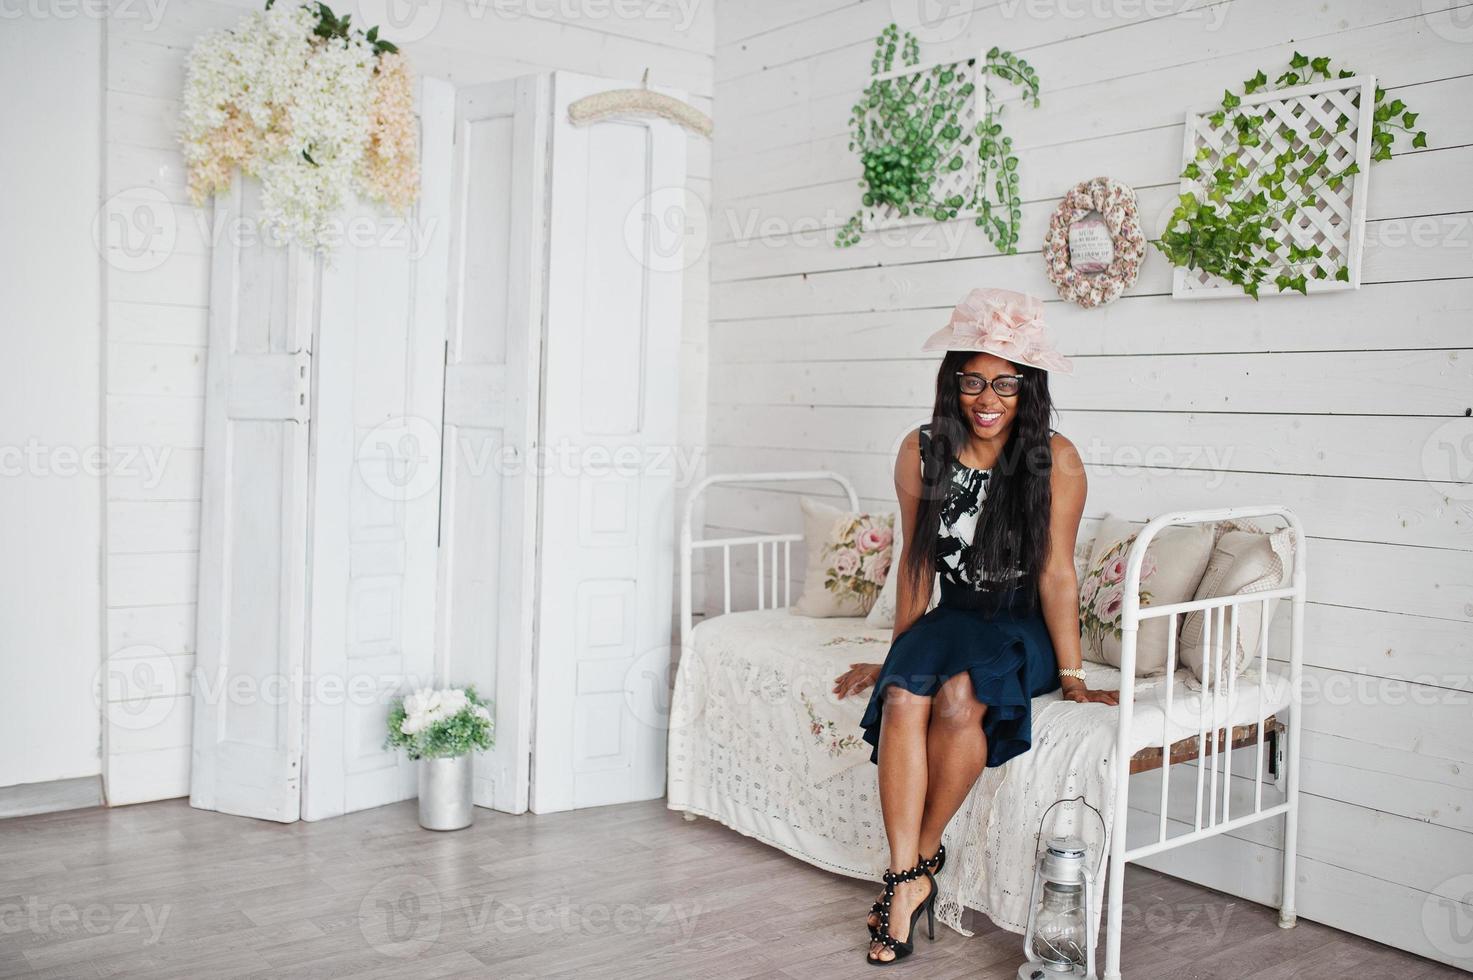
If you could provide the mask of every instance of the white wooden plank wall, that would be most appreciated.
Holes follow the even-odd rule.
[[[106,30],[105,196],[122,195],[127,214],[142,213],[151,220],[111,251],[106,271],[106,428],[109,447],[139,447],[166,460],[158,476],[110,477],[107,488],[106,650],[143,658],[124,690],[133,694],[129,707],[142,722],[110,728],[104,750],[109,798],[114,804],[187,795],[190,725],[187,675],[193,663],[205,335],[211,233],[189,202],[174,136],[187,50],[201,31],[226,26],[261,4],[183,0],[147,5],[117,0]],[[351,12],[355,23],[381,24],[383,37],[399,42],[419,73],[470,84],[560,68],[636,82],[648,67],[652,83],[681,87],[707,112],[712,108],[714,13],[710,0],[640,0],[634,3],[503,3],[433,0],[412,6],[412,17],[391,22],[384,3],[332,3],[338,13]],[[680,452],[689,457],[704,440],[708,258],[700,253],[686,272],[682,348]],[[688,191],[703,201],[710,196],[710,144],[691,139]]]
[[[1043,80],[1042,107],[1010,106],[1003,120],[1020,156],[1024,205],[1020,255],[999,257],[971,222],[923,223],[844,251],[831,247],[832,230],[856,209],[859,162],[847,148],[849,109],[867,80],[874,35],[918,4],[872,0],[728,3],[718,9],[709,430],[711,472],[826,467],[850,475],[868,507],[893,507],[891,469],[896,441],[929,411],[936,357],[916,350],[969,287],[999,285],[1046,297],[1053,330],[1078,371],[1053,385],[1062,431],[1082,449],[1091,469],[1086,534],[1107,513],[1142,522],[1163,510],[1280,501],[1297,509],[1311,536],[1300,884],[1301,914],[1465,967],[1473,949],[1451,949],[1422,923],[1455,913],[1467,920],[1473,848],[1473,493],[1470,489],[1473,383],[1468,326],[1473,307],[1473,115],[1473,8],[1464,2],[1368,0],[1332,5],[1304,0],[1165,3],[963,0],[921,31],[923,62],[1003,46],[1030,60]],[[1106,310],[1086,311],[1057,302],[1038,250],[1050,212],[1071,184],[1104,173],[1136,186],[1148,234],[1157,233],[1176,193],[1184,110],[1213,101],[1261,68],[1274,78],[1295,49],[1370,73],[1421,115],[1430,146],[1373,166],[1363,289],[1327,297],[1180,303],[1170,300],[1170,266],[1153,250],[1134,289]],[[1158,868],[1264,902],[1275,896],[1278,823],[1153,861]],[[712,493],[706,532],[798,529],[797,492],[763,489]],[[737,559],[735,599],[750,605],[755,557]],[[1286,651],[1288,605],[1282,604],[1270,647]],[[707,565],[713,611],[720,612],[719,569]]]
[[[25,190],[0,199],[0,307],[5,313],[0,358],[0,552],[0,717],[0,787],[20,787],[2,795],[41,807],[95,797],[100,766],[101,717],[96,693],[105,683],[100,667],[103,470],[125,462],[106,459],[101,450],[101,288],[92,231],[106,226],[98,212],[101,177],[101,25],[92,18],[62,18],[45,6],[7,14],[0,30],[0,91],[45,91],[45,99],[11,99],[4,111],[5,150],[0,151],[0,184]],[[46,144],[46,154],[18,151]]]

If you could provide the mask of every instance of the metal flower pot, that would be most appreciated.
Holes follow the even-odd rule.
[[[437,831],[458,830],[471,825],[473,817],[472,789],[473,785],[473,754],[467,753],[456,757],[423,758],[418,761],[418,785],[419,823],[424,828]]]

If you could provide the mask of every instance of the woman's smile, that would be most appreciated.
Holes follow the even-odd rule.
[[[985,429],[993,427],[999,423],[1003,417],[1003,413],[999,412],[988,413],[979,410],[972,413],[974,421],[981,427]]]

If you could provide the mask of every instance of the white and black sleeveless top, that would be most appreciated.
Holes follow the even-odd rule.
[[[976,589],[977,585],[968,571],[967,555],[972,544],[991,475],[989,471],[968,467],[956,460],[952,466],[938,531],[934,566],[944,582],[950,585]],[[919,448],[923,459],[929,447],[929,424],[919,427]],[[1049,429],[1050,437],[1055,430]]]

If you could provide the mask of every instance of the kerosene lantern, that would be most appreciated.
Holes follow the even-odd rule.
[[[1081,838],[1069,836],[1051,838],[1037,865],[1023,947],[1029,960],[1018,969],[1019,980],[1050,980],[1073,977],[1095,980],[1095,950],[1090,938],[1090,927],[1093,921],[1093,877],[1087,865],[1087,850]]]

